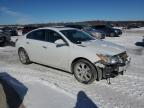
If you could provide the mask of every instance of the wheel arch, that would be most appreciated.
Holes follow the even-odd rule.
[[[24,49],[25,50],[23,47],[19,47],[18,49],[18,53],[19,53],[20,49]]]
[[[72,61],[71,66],[71,71],[73,75],[74,71],[73,73],[73,67],[74,63],[81,59],[83,59],[91,63],[94,67],[97,73],[97,77],[96,80],[99,81],[98,76],[99,73],[100,75],[100,71],[98,70],[99,68],[94,65],[91,61],[86,58],[82,57],[77,57],[79,58],[76,58]],[[100,80],[101,80],[101,79],[100,78]]]
[[[86,58],[82,57],[77,57],[79,58],[75,58],[71,63],[71,72],[74,73],[73,71],[73,67],[74,63],[81,59],[87,60],[89,62],[93,65],[94,65],[92,62]],[[94,67],[95,67],[96,66],[94,66]]]

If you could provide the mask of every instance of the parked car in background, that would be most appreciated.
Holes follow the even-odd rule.
[[[90,27],[87,27],[82,30],[86,32],[97,39],[104,39],[106,36],[106,34],[102,31],[94,29]]]
[[[24,26],[22,30],[22,33],[23,35],[33,30],[39,28],[35,26]]]
[[[2,30],[6,33],[10,35],[11,36],[18,36],[18,32],[16,27],[4,27]]]
[[[92,36],[98,39],[104,39],[106,35],[103,31],[97,30],[94,29],[89,26],[85,25],[80,25],[72,24],[70,25],[65,25],[65,27],[69,27],[78,29],[82,30],[86,32]]]
[[[83,28],[88,27],[86,25],[74,24],[69,24],[65,25],[65,27],[69,27],[78,29],[82,30]]]
[[[106,41],[93,38],[92,36],[80,30],[72,28],[63,27],[59,28],[53,27],[47,27],[43,28],[40,28],[32,31],[28,33],[21,38],[16,42],[16,46],[17,48],[20,61],[24,64],[28,64],[32,62],[34,62],[46,65],[64,70],[74,74],[75,78],[80,82],[85,84],[89,84],[93,82],[95,80],[100,80],[115,71],[117,73],[125,71],[127,66],[130,61],[130,57],[129,57],[125,48],[121,46]]]
[[[10,32],[11,36],[18,36],[18,33],[17,28],[13,28]]]
[[[118,36],[122,34],[122,30],[114,28],[110,26],[106,25],[96,25],[91,27],[97,30],[100,30],[106,33],[107,36],[113,37]]]
[[[129,29],[136,28],[140,28],[140,26],[133,24],[129,25],[128,24],[126,28]]]
[[[11,38],[10,32],[3,31],[3,29],[1,29],[0,32],[0,46],[6,45],[5,44],[10,42]]]

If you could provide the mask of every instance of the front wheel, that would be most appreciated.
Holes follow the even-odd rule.
[[[20,48],[18,52],[19,58],[21,62],[21,63],[26,64],[30,64],[31,62],[27,53],[23,48]]]
[[[97,76],[97,72],[95,68],[92,64],[92,63],[89,62],[89,61],[82,59],[79,60],[73,64],[73,70],[75,78],[80,82],[85,84],[89,84],[92,83],[95,79],[96,81]]]

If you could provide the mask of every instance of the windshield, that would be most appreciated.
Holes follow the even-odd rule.
[[[76,44],[80,44],[80,43],[85,41],[96,40],[88,34],[84,32],[77,30],[63,30],[59,32],[63,33],[71,42],[72,42]]]

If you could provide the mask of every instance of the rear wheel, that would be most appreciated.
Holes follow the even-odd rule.
[[[89,84],[93,82],[95,79],[96,81],[97,76],[97,72],[95,68],[89,61],[82,59],[79,60],[73,64],[73,70],[75,78],[80,82],[85,84]]]
[[[26,64],[30,64],[31,62],[27,53],[23,48],[20,48],[18,52],[19,58],[21,62],[21,63]]]

